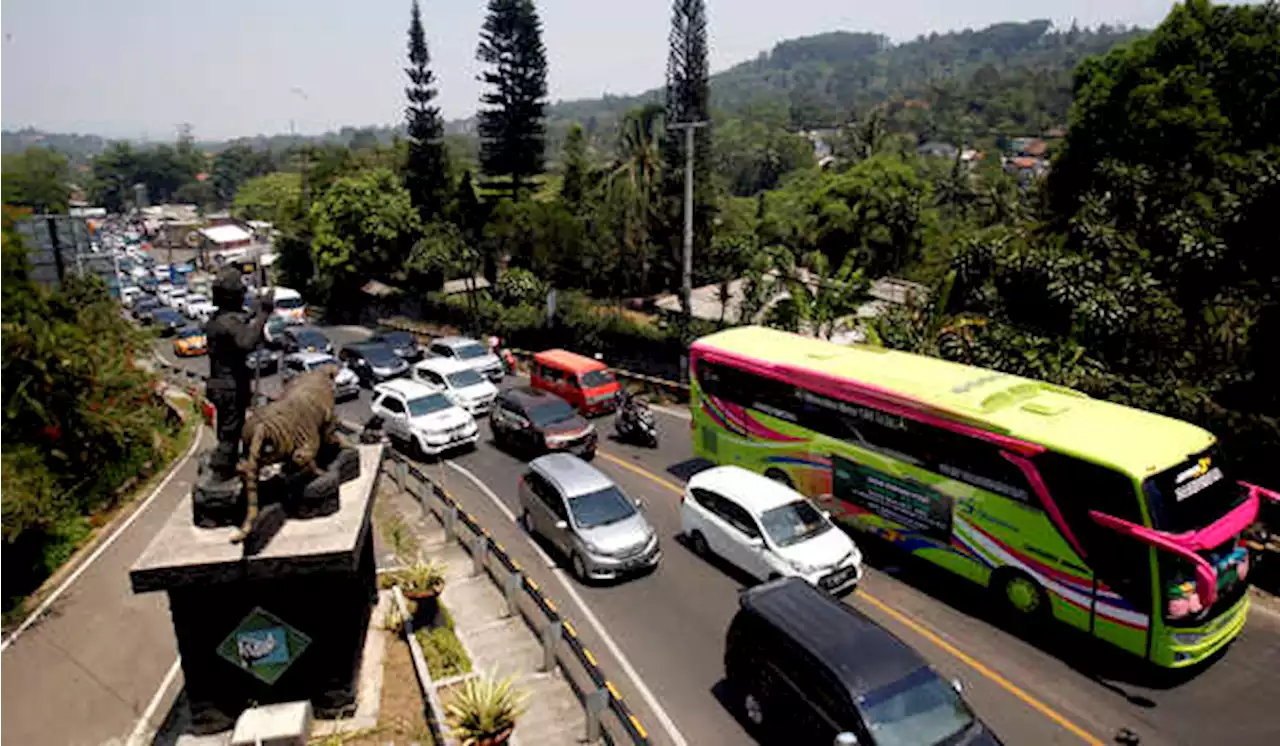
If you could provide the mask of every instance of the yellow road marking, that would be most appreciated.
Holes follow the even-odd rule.
[[[1107,746],[1103,742],[1001,675],[889,605],[860,589],[857,595],[897,621],[915,632],[1005,690],[1035,710],[1078,737],[1091,746]],[[671,482],[627,461],[598,449],[597,455],[650,480],[682,496],[684,490]]]
[[[683,495],[683,489],[675,484],[627,461],[612,455],[602,450],[597,450],[597,455],[640,476],[655,482],[679,495]]]

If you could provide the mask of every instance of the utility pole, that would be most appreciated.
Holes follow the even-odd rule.
[[[684,223],[681,298],[687,324],[692,314],[691,300],[692,284],[693,203],[695,130],[709,125],[707,121],[669,123],[667,126],[672,129],[683,130],[685,134],[685,173],[684,196]]]

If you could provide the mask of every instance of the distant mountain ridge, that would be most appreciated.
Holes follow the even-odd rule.
[[[1055,28],[1049,20],[1034,20],[924,36],[897,45],[881,34],[835,31],[778,42],[771,50],[711,76],[712,107],[733,114],[761,104],[787,107],[794,128],[829,126],[848,119],[850,113],[888,102],[922,100],[934,105],[968,105],[947,100],[962,89],[977,89],[995,98],[1006,94],[1005,88],[1017,87],[1014,97],[1035,96],[1037,101],[1020,103],[1021,107],[1042,110],[1044,121],[1064,121],[1071,96],[1071,72],[1080,61],[1145,33],[1142,29],[1103,25],[1095,29]],[[582,122],[590,132],[605,133],[629,110],[647,102],[663,100],[661,87],[638,94],[560,101],[548,105],[548,128],[554,142],[571,121]],[[404,130],[399,126],[347,127],[320,136],[260,135],[198,144],[215,152],[233,141],[276,150],[297,142],[329,143],[388,142]],[[77,159],[100,153],[114,139],[91,135],[52,133],[27,128],[2,132],[4,154],[34,146],[51,147]],[[447,121],[446,133],[473,135],[474,117]]]
[[[914,99],[931,100],[974,81],[991,88],[1000,78],[1022,81],[1038,76],[1067,97],[1051,102],[1052,117],[1065,117],[1065,107],[1070,105],[1070,76],[1078,62],[1142,35],[1145,30],[1120,26],[1056,29],[1049,20],[994,24],[983,29],[931,34],[895,45],[881,34],[835,31],[778,42],[772,49],[710,77],[712,108],[734,113],[759,104],[784,105],[796,127],[826,127],[848,119],[851,112],[888,102]],[[656,88],[634,96],[613,96],[557,102],[548,108],[549,119],[580,120],[590,130],[644,103],[662,100],[662,89]]]

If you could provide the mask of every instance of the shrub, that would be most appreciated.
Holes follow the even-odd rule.
[[[495,289],[496,299],[507,306],[523,304],[533,305],[537,304],[545,299],[546,289],[545,284],[532,271],[522,268],[509,268],[501,276]]]

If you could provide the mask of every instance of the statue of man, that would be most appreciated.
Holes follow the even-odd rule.
[[[246,410],[251,402],[253,373],[247,363],[247,357],[263,340],[264,327],[274,308],[271,297],[261,296],[253,315],[244,312],[245,287],[238,269],[229,266],[220,272],[212,289],[212,298],[217,310],[205,326],[210,370],[207,386],[207,397],[217,410],[217,446],[210,461],[210,468],[223,479],[234,477],[238,460]]]

